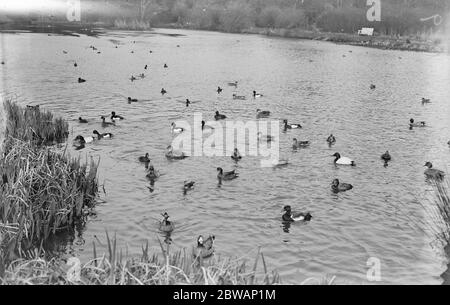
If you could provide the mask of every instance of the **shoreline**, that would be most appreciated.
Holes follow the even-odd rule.
[[[366,47],[379,49],[434,53],[448,53],[450,49],[439,39],[425,41],[403,37],[397,38],[389,36],[361,36],[356,34],[313,31],[296,28],[292,29],[276,28],[252,28],[244,29],[238,32],[229,32],[216,29],[203,29],[175,24],[161,24],[151,28],[150,31],[157,29],[191,30],[223,33],[261,35],[269,37],[274,37],[322,41],[345,45]],[[0,33],[20,33],[25,32],[72,36],[86,35],[96,37],[105,31],[124,30],[138,32],[143,31],[147,31],[150,29],[131,29],[126,25],[119,27],[103,23],[81,24],[62,23],[52,24],[27,24],[5,23],[0,25]]]

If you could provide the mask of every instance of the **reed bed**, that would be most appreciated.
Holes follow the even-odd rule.
[[[35,258],[31,260],[16,260],[9,265],[0,276],[0,284],[34,284],[51,285],[66,284],[89,285],[167,285],[180,284],[213,285],[231,285],[264,284],[268,285],[281,283],[279,275],[274,271],[268,272],[263,254],[259,251],[254,261],[248,267],[245,259],[225,259],[213,257],[207,260],[199,260],[194,251],[180,250],[170,254],[169,247],[164,248],[160,242],[162,253],[149,255],[148,245],[143,246],[141,255],[133,258],[124,258],[122,251],[118,251],[115,237],[111,239],[107,236],[107,246],[108,252],[97,258],[95,244],[94,245],[94,258],[88,262],[79,266],[79,278],[73,276],[72,270],[76,270],[70,260],[56,259],[47,260],[40,258]],[[258,262],[262,260],[263,272],[257,272]]]
[[[90,210],[94,207],[98,189],[97,171],[98,163],[91,159],[89,163],[84,163],[79,159],[70,158],[67,153],[53,146],[49,147],[44,145],[61,141],[67,136],[68,123],[60,118],[53,119],[53,115],[49,112],[43,112],[37,108],[25,109],[12,102],[8,101],[4,103],[7,120],[6,138],[3,144],[4,153],[0,160],[0,265],[14,258],[33,256],[32,250],[41,247],[50,236],[65,230],[72,232],[76,225],[83,225]]]
[[[126,30],[130,30],[147,31],[152,30],[152,28],[150,22],[144,21],[140,21],[135,19],[131,20],[126,20],[123,19],[119,20],[115,20],[114,23],[114,27],[115,29]]]
[[[9,100],[4,101],[4,110],[6,114],[6,124],[5,137],[9,137],[17,139],[37,145],[51,145],[56,143],[60,143],[66,140],[69,134],[69,129],[68,124],[63,118],[55,118],[51,112],[39,110],[39,106],[30,107],[28,106],[24,108]]]

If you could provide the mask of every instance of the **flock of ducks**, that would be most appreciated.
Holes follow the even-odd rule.
[[[282,221],[288,223],[301,221],[306,222],[312,220],[312,215],[308,212],[296,212],[292,211],[291,206],[287,205],[283,207]],[[197,243],[198,257],[205,258],[211,256],[214,252],[214,244],[215,236],[211,235],[206,239],[200,235],[197,239]],[[85,137],[78,135],[75,139],[76,145],[76,149],[84,148],[84,145],[99,140],[113,137],[112,133],[100,133],[94,129],[92,136]],[[154,181],[161,176],[151,163],[150,155],[147,153],[143,156],[138,157],[138,161],[145,164],[147,172],[146,176],[150,181],[150,191],[153,191]],[[236,179],[239,175],[236,170],[228,171],[224,171],[222,167],[217,167],[217,176],[219,183]],[[159,231],[169,234],[174,231],[175,227],[173,222],[169,221],[169,214],[166,212],[161,214],[163,218],[159,224]],[[431,162],[426,162],[425,167],[427,167],[424,173],[426,177],[439,180],[443,178],[445,174],[442,170],[434,169]],[[356,161],[337,152],[330,156],[334,157],[334,164],[346,166],[356,166]],[[165,154],[166,158],[170,160],[182,160],[188,157],[184,152],[175,150],[170,144],[166,149]],[[339,179],[334,179],[331,184],[331,190],[335,193],[346,192],[354,189],[351,184],[339,182]],[[117,121],[126,119],[113,111],[107,122],[105,116],[101,116],[101,126],[105,128],[115,126]],[[293,150],[309,147],[310,142],[306,140],[301,141],[294,137],[292,145]],[[283,119],[283,125],[284,131],[294,129],[301,129],[302,125],[298,123],[293,124],[289,124],[287,119]],[[270,117],[271,112],[266,110],[256,109],[256,119],[266,118]],[[195,186],[195,181],[184,181],[183,186],[184,195]],[[270,135],[265,135],[260,132],[257,135],[259,141],[263,141],[270,142],[276,139]],[[409,123],[410,129],[417,127],[425,127],[426,123],[422,121],[417,123],[412,117]],[[380,156],[386,166],[392,159],[388,150]],[[172,122],[170,127],[173,134],[178,134],[184,132],[184,128],[178,127]],[[233,161],[238,162],[243,158],[236,147],[231,157]],[[288,160],[276,160],[272,162],[274,167],[284,166],[288,164]],[[332,133],[326,140],[330,147],[336,143],[336,138]],[[227,116],[216,111],[214,117],[215,120],[225,120]],[[236,100],[245,100],[246,96],[233,93],[232,98]],[[238,88],[238,81],[228,82],[228,86]],[[264,96],[253,90],[252,94],[254,98],[259,98]],[[127,103],[138,102],[138,99],[127,97]],[[79,117],[78,122],[82,124],[88,123],[88,120]],[[216,90],[218,94],[222,94],[223,90],[219,85]],[[429,99],[422,98],[422,104],[430,103]],[[79,77],[77,83],[83,83],[87,81]],[[202,120],[202,130],[207,127],[212,128],[208,126]],[[186,99],[186,108],[192,103],[189,99]],[[163,95],[168,92],[163,87],[160,93]],[[131,82],[138,78],[131,75]],[[371,84],[370,89],[375,90],[376,86]],[[143,78],[146,76],[142,73],[138,77]],[[94,47],[90,46],[94,51],[98,50]],[[168,68],[168,64],[164,64],[164,68]],[[143,68],[147,70],[148,64]],[[77,68],[77,62],[73,65]]]

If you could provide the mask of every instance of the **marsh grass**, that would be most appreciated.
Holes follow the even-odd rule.
[[[152,28],[150,22],[144,21],[140,21],[136,19],[130,20],[121,19],[119,20],[115,20],[114,23],[114,27],[115,29],[126,30],[130,30],[147,31],[152,30]]]
[[[0,284],[70,284],[93,285],[161,285],[184,284],[212,285],[265,284],[269,285],[282,283],[276,271],[269,272],[262,253],[258,251],[253,263],[248,265],[246,259],[223,259],[219,257],[215,257],[205,260],[199,260],[194,251],[183,249],[171,253],[169,246],[164,247],[160,241],[161,253],[155,254],[149,254],[148,244],[142,247],[142,252],[139,256],[131,258],[126,257],[121,250],[117,249],[116,237],[110,238],[107,233],[107,252],[101,256],[97,256],[95,242],[93,246],[94,258],[86,263],[80,266],[80,279],[75,281],[68,275],[70,267],[63,259],[53,259],[47,260],[40,258],[29,260],[19,259],[8,265],[0,279]],[[257,272],[258,262],[262,262],[262,271]]]
[[[87,216],[94,206],[98,190],[97,169],[99,164],[92,159],[88,163],[84,163],[79,159],[72,159],[65,151],[61,151],[56,147],[43,145],[62,141],[67,135],[67,122],[59,118],[53,119],[53,115],[49,112],[43,112],[38,109],[25,109],[8,101],[4,103],[7,120],[6,138],[3,147],[4,152],[0,160],[0,264],[4,264],[12,259],[19,257],[33,257],[35,249],[41,248],[49,237],[63,231],[73,231],[76,225],[84,224]]]
[[[37,145],[49,145],[62,142],[67,139],[69,132],[68,122],[61,118],[55,118],[51,112],[47,111],[43,111],[38,108],[24,108],[9,100],[4,101],[4,107],[6,115],[6,124],[5,137],[9,137],[17,139]]]

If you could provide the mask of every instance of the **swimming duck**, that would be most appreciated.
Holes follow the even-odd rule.
[[[146,71],[148,67],[147,63],[144,68]]]
[[[258,93],[254,90],[253,91],[253,97],[256,98],[263,97],[263,95]]]
[[[417,127],[425,127],[426,123],[424,121],[418,122],[420,123],[415,123],[414,119],[412,117],[410,120],[410,128]]]
[[[139,162],[147,163],[151,161],[151,159],[149,157],[149,153],[146,153],[145,156],[141,156],[138,158]]]
[[[385,161],[386,162],[387,162],[391,160],[391,154],[390,156],[389,151],[386,151],[385,153],[381,155],[381,159]]]
[[[160,175],[158,171],[156,171],[153,165],[150,165],[148,168],[148,170],[146,176],[149,179],[153,181],[153,180],[157,179]],[[146,164],[148,164],[147,162]]]
[[[293,140],[293,149],[301,148],[305,148],[309,146],[310,144],[310,142],[308,141],[298,141],[295,137]]]
[[[235,148],[232,156],[230,157],[236,162],[237,162],[242,159],[242,157],[239,152],[237,148]]]
[[[202,235],[200,235],[197,240],[197,256],[202,258],[206,258],[210,256],[214,253],[214,249],[213,244],[214,244],[215,236],[211,234],[205,241]]]
[[[160,223],[159,227],[160,231],[167,233],[169,233],[173,231],[174,230],[174,226],[172,222],[168,220],[170,216],[169,216],[167,212],[163,213],[165,214],[161,214],[163,217],[164,218]]]
[[[188,107],[191,103],[189,99],[186,99],[186,107]]]
[[[449,141],[447,143],[450,147],[450,141]]]
[[[79,144],[83,145],[87,143],[92,143],[95,139],[95,138],[91,136],[85,137],[84,137],[80,135],[76,136],[78,137],[75,137],[74,141],[79,143]]]
[[[79,117],[78,120],[79,123],[88,123],[88,121],[86,119],[82,119],[82,117]]]
[[[237,87],[238,85],[238,81],[234,81],[236,82],[229,82],[228,85],[231,86]]]
[[[282,215],[282,220],[287,222],[304,221],[310,221],[312,217],[310,213],[309,212],[305,213],[300,212],[294,213],[291,210],[291,206],[287,205],[282,209],[286,212]]]
[[[262,111],[259,109],[256,110],[257,114],[257,118],[264,118],[270,116],[270,111]]]
[[[67,51],[63,50],[63,53],[65,54],[69,53]]]
[[[424,173],[428,178],[436,179],[437,180],[441,180],[444,178],[445,174],[443,171],[436,169],[434,169],[432,163],[430,162],[426,162],[424,166],[428,167],[427,168]]]
[[[245,96],[241,96],[234,94],[232,96],[234,100],[244,100],[247,98]]]
[[[220,88],[220,85],[217,89],[217,93],[220,94],[223,90],[224,89]]]
[[[164,64],[164,68],[168,68],[168,65],[166,64]]]
[[[132,81],[136,80],[137,78],[136,77],[132,75],[130,79]]]
[[[78,79],[78,83],[82,83],[86,82],[86,80],[79,77]]]
[[[77,67],[78,66],[76,62],[74,63],[74,67]]]
[[[336,141],[336,139],[333,134],[329,134],[331,135],[327,138],[327,142],[331,145],[335,143]]]
[[[342,156],[338,153],[335,153],[335,154],[331,156],[335,157],[334,163],[340,165],[349,165],[354,166],[356,165],[354,161],[352,159],[345,157],[340,157]]]
[[[105,133],[101,134],[96,130],[94,130],[93,133],[94,134],[96,135],[98,140],[105,138],[112,138],[113,136],[113,134],[111,133]]]
[[[265,135],[261,133],[263,132],[258,132],[257,135],[259,141],[261,141],[270,142],[275,140],[275,137],[274,137],[270,135]]]
[[[0,63],[3,65],[6,63],[3,61]]]
[[[192,189],[195,183],[196,182],[192,181],[188,182],[189,181],[184,181],[184,185],[183,188],[184,192],[188,192],[187,191]]]
[[[273,159],[271,162],[272,167],[280,167],[287,166],[289,163],[288,159]]]
[[[102,122],[102,127],[104,127],[115,126],[115,122],[108,122],[104,121],[107,119],[103,116],[101,116]]]
[[[217,120],[226,119],[226,116],[222,114],[219,113],[219,111],[216,111],[214,118]]]
[[[125,118],[119,115],[116,115],[116,114],[113,110],[111,113],[111,120],[122,120]]]
[[[218,174],[217,176],[219,180],[223,180],[227,181],[232,180],[238,177],[238,173],[235,172],[235,170],[227,172],[223,172],[223,169],[219,167],[217,168]]]
[[[301,128],[303,127],[299,124],[288,124],[288,120],[286,118],[284,121],[283,119],[284,127],[285,131],[287,129],[296,129]]]
[[[185,130],[184,129],[180,127],[176,127],[176,125],[173,121],[171,124],[171,132],[174,133],[181,133]]]
[[[422,97],[422,104],[429,103],[430,103],[430,99],[426,99]]]
[[[145,74],[143,73],[142,73],[138,75],[141,79],[145,78]]]
[[[336,193],[343,192],[353,189],[353,187],[351,184],[343,183],[339,183],[341,182],[337,179],[334,179],[332,182],[331,187],[332,191]]]
[[[167,93],[167,92],[163,87],[161,90],[161,94],[163,95]]]
[[[133,100],[131,97],[128,97],[128,101],[129,103],[133,102],[137,102],[139,100],[134,98]]]
[[[376,86],[373,84],[371,84],[370,87],[370,89],[374,90],[375,88],[376,90]]]
[[[165,156],[169,159],[179,160],[189,157],[185,155],[184,152],[177,151],[173,151],[173,148],[170,144],[167,148],[167,150]]]

